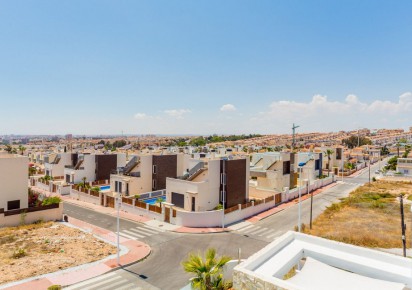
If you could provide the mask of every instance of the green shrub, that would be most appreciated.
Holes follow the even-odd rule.
[[[61,198],[57,196],[53,197],[49,197],[45,198],[42,202],[42,206],[45,206],[55,204],[59,204],[61,202]]]
[[[222,210],[223,209],[223,205],[222,204],[218,204],[214,209],[215,210]]]
[[[22,248],[20,248],[15,251],[14,252],[12,256],[14,259],[18,259],[26,256],[27,254],[26,250]]]
[[[374,176],[372,179],[373,182],[376,182],[376,178]]]
[[[61,285],[52,285],[48,287],[47,290],[61,290],[62,289]]]

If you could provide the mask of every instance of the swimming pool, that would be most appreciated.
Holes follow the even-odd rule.
[[[100,186],[101,191],[106,191],[110,189],[110,185],[106,185],[104,186]]]
[[[165,196],[158,196],[160,197],[155,197],[142,200],[142,201],[151,205],[157,204],[156,203],[156,202],[158,198],[162,198],[164,202],[166,200]]]

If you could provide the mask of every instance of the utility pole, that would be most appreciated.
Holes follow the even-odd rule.
[[[369,160],[369,187],[371,184],[371,160]]]
[[[296,126],[293,122],[292,133],[292,148],[291,148],[292,150],[292,152],[295,146],[295,130],[301,126],[297,125]]]
[[[401,193],[399,197],[400,199],[400,206],[401,220],[402,234],[403,252],[403,256],[406,257],[406,241],[405,232],[406,226],[404,222],[404,215],[403,200],[403,196]]]
[[[312,220],[313,204],[313,192],[314,191],[310,191],[310,185],[309,183],[308,192],[309,194],[309,190],[311,194],[310,212],[310,229],[312,229]]]

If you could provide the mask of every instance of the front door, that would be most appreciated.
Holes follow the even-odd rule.
[[[170,223],[170,208],[168,207],[163,208],[165,209],[165,220],[163,221]]]
[[[195,197],[192,197],[192,209],[190,210],[195,211]]]

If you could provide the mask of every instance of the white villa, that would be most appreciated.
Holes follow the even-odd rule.
[[[374,250],[342,243],[295,232],[288,232],[235,267],[233,275],[233,288],[237,290],[247,290],[251,289],[262,290],[348,290],[367,290],[371,289],[378,290],[407,290],[412,286],[412,263],[411,259],[398,256]],[[296,274],[291,277],[290,273],[294,266]],[[290,278],[284,276],[288,273]]]

